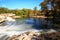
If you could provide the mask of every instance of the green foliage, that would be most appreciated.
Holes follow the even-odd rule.
[[[27,15],[28,13],[28,9],[22,9],[22,13],[23,15]]]
[[[60,0],[45,0],[40,4],[41,6],[42,11],[46,14],[44,15],[48,17],[52,16],[53,18],[53,23],[55,23],[60,24]],[[52,8],[49,7],[50,5],[51,7]],[[48,5],[49,5],[49,6],[48,7]],[[49,11],[49,9],[50,9],[50,10]]]
[[[0,13],[7,13],[9,11],[8,8],[2,7],[0,7]]]
[[[3,13],[1,14],[6,13],[13,13],[17,15],[15,16],[22,16],[29,17],[34,14],[38,14],[37,13],[39,14],[39,9],[38,11],[36,6],[34,9],[35,10],[23,8],[24,9],[16,9],[12,10],[14,9],[9,9],[4,7],[0,7],[0,14]]]

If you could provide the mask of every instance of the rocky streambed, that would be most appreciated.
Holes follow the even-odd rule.
[[[8,40],[59,40],[59,32],[55,31],[50,31],[52,30],[45,32],[35,32],[33,31],[21,33],[22,34],[14,35],[9,37],[9,36],[5,39]]]

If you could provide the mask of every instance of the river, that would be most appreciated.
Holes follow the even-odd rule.
[[[42,24],[43,21],[45,21],[43,19],[40,19],[40,20],[38,19],[38,20],[36,19],[38,21],[34,22],[32,20],[29,19],[28,21],[31,22],[32,24],[26,23],[26,21],[27,19],[15,19],[15,21],[13,22],[6,21],[6,22],[0,24],[0,30],[4,29],[3,30],[9,30],[9,31],[22,31],[23,30],[24,31],[24,30],[31,30],[31,29],[36,29],[34,27],[39,28],[40,27],[40,28],[44,28],[44,26]],[[33,25],[35,26],[33,27]],[[50,23],[47,23],[50,24]],[[33,22],[33,23],[32,22]],[[33,23],[34,23],[34,24]]]
[[[7,22],[7,21],[1,24],[0,25],[0,30],[3,30],[1,29],[6,30],[13,30],[11,31],[17,30],[15,31],[27,30],[33,29],[32,24],[28,24],[26,23],[26,19],[16,19],[16,21],[14,22]]]
[[[38,30],[33,27],[33,24],[26,23],[26,20],[28,19],[16,19],[14,20],[16,21],[12,22],[7,21],[0,24],[0,40],[4,40],[8,37],[6,36],[11,36],[16,34],[17,35],[21,33],[23,33],[29,31],[44,31],[42,29]],[[40,24],[38,25],[42,25],[41,22],[44,20],[40,20],[38,21],[36,21]],[[38,23],[36,23],[36,24],[37,24]],[[36,26],[36,25],[35,24],[35,26]],[[40,27],[41,27],[42,26],[40,26]]]

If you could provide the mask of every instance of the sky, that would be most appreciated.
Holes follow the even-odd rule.
[[[5,7],[11,9],[24,9],[22,8],[33,9],[34,7],[38,7],[36,8],[38,9],[42,8],[38,5],[42,2],[44,1],[42,0],[0,0],[0,7]]]

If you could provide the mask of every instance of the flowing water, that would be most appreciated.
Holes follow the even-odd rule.
[[[15,35],[28,31],[44,31],[40,29],[40,30],[35,29],[33,26],[33,24],[26,23],[26,20],[28,19],[16,19],[16,21],[12,22],[6,21],[0,24],[0,40],[5,40],[7,36],[11,36],[17,34]],[[39,23],[39,25],[43,25],[41,24],[43,20],[39,20],[39,22],[38,20],[36,24]],[[30,20],[30,19],[29,18],[29,20]],[[32,22],[32,21],[31,20],[31,22]],[[35,24],[35,26],[36,26],[36,25]]]
[[[13,30],[17,31],[26,30],[33,29],[32,24],[28,24],[26,23],[26,19],[16,19],[16,21],[14,22],[10,22],[6,21],[6,22],[0,24],[0,30],[4,29],[2,30],[6,29],[4,30],[8,30],[15,31]]]
[[[45,20],[41,19],[39,20],[35,19],[38,21],[35,22],[29,19],[28,21],[30,22],[28,23],[26,23],[26,21],[27,19],[16,19],[16,21],[12,22],[7,21],[0,24],[0,30],[4,30],[13,31],[22,31],[34,29],[33,26],[33,24],[34,22],[34,27],[39,28],[40,27],[41,29],[42,25],[43,27],[42,22]],[[32,24],[28,24],[31,22]],[[51,24],[49,23],[48,23],[49,25]],[[33,22],[33,23],[32,23],[32,22]]]
[[[16,19],[16,21],[15,22],[11,22],[7,21],[0,24],[0,40],[5,40],[7,36],[11,36],[15,34],[19,34],[27,31],[39,31],[33,28],[33,24],[28,24],[26,23],[26,19]]]

